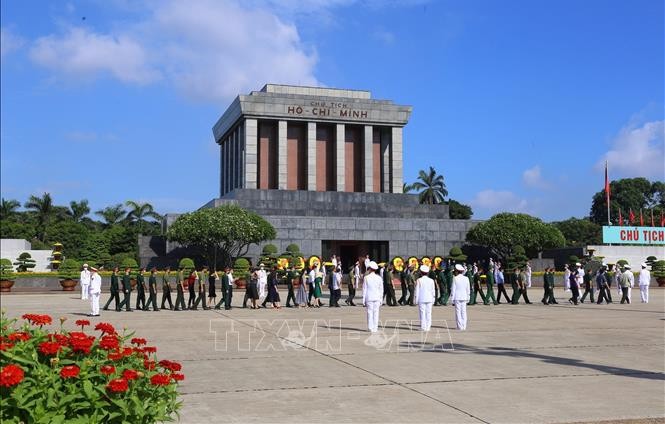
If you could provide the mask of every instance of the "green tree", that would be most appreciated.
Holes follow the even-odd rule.
[[[71,201],[69,208],[67,211],[67,215],[72,218],[76,222],[80,222],[84,217],[90,213],[90,208],[88,204],[88,199],[84,199],[79,202]]]
[[[531,258],[544,249],[549,248],[561,247],[565,245],[565,238],[559,229],[552,225],[544,223],[539,219],[526,214],[500,213],[483,222],[476,225],[467,233],[466,241],[476,245],[484,246],[505,263],[513,253],[513,248],[518,245],[523,247]]]
[[[563,221],[553,222],[552,224],[558,228],[564,236],[566,240],[566,246],[571,247],[581,247],[591,245],[597,245],[602,243],[602,230],[601,226],[585,218],[580,219],[572,217]]]
[[[471,207],[465,204],[463,204],[455,200],[450,199],[448,203],[449,207],[449,213],[450,219],[471,219],[473,212]]]
[[[49,227],[50,243],[59,242],[63,244],[63,255],[68,258],[80,259],[82,254],[82,248],[88,237],[89,237],[90,231],[84,224],[74,222],[71,220],[57,222]]]
[[[414,189],[413,184],[411,184],[403,183],[403,193],[409,193],[413,191]]]
[[[139,203],[129,200],[124,204],[130,208],[126,215],[126,219],[127,221],[136,223],[140,233],[145,234],[146,226],[146,218],[150,218],[154,220],[161,220],[162,216],[156,212],[151,204],[147,203]]]
[[[106,232],[92,232],[86,238],[81,247],[80,259],[88,263],[93,263],[102,266],[108,265],[110,261],[110,243]]]
[[[429,166],[429,173],[422,170],[419,171],[418,180],[412,184],[413,189],[418,190],[420,203],[425,204],[435,204],[442,203],[448,194],[443,176],[437,174],[433,167]]]
[[[46,241],[47,233],[47,227],[55,213],[55,210],[50,193],[44,193],[41,198],[33,195],[31,195],[28,201],[23,205],[27,209],[33,211],[36,216],[38,225],[37,224],[38,237],[42,242]]]
[[[109,228],[105,229],[104,233],[109,242],[109,254],[114,255],[120,253],[126,253],[135,256],[137,245],[137,237],[135,233],[129,229],[121,225],[114,225]]]
[[[9,259],[3,258],[0,261],[0,280],[4,280],[13,281],[15,277],[14,270],[12,263]]]
[[[125,216],[126,212],[122,204],[118,204],[111,206],[107,207],[101,210],[96,211],[95,214],[99,216],[103,219],[106,226],[109,227],[116,224],[120,223]]]
[[[29,252],[22,252],[14,263],[18,272],[28,272],[32,270],[36,266],[36,262],[31,256]]]
[[[4,219],[9,217],[15,214],[17,210],[20,206],[20,202],[12,199],[8,200],[3,197],[0,202],[0,219]]]
[[[232,264],[233,259],[245,255],[251,245],[276,238],[276,232],[270,223],[257,214],[234,205],[224,205],[219,207],[202,209],[197,211],[179,216],[167,231],[168,239],[188,247],[198,249],[200,253],[207,261],[209,266],[216,266],[218,261],[224,266]]]
[[[650,223],[650,210],[653,209],[654,216],[659,217],[661,210],[665,210],[665,184],[661,181],[651,182],[645,178],[640,177],[615,180],[610,183],[611,203],[611,216],[613,224],[618,225],[619,209],[626,221],[630,209],[638,216],[641,209],[646,213],[645,220]],[[605,189],[593,194],[590,215],[590,220],[600,225],[607,225],[607,207]]]
[[[77,260],[70,258],[66,258],[58,269],[58,275],[61,279],[65,280],[69,279],[78,280],[80,276],[81,267],[81,263]]]

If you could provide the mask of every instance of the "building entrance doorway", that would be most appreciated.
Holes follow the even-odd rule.
[[[322,240],[322,258],[323,262],[328,262],[333,254],[337,255],[341,260],[343,273],[349,273],[355,263],[359,258],[363,258],[369,253],[370,259],[377,262],[387,262],[389,259],[389,241],[368,241],[346,240]]]

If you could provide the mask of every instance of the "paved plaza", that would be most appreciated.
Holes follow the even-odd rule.
[[[468,332],[455,331],[452,307],[434,307],[432,332],[426,334],[418,331],[417,307],[381,307],[383,332],[371,338],[365,330],[364,308],[352,307],[309,309],[254,310],[235,307],[230,311],[215,311],[104,313],[100,320],[131,329],[157,346],[159,357],[182,362],[186,379],[181,386],[183,406],[180,419],[181,423],[238,422],[582,422],[640,419],[636,422],[662,422],[665,418],[665,290],[652,287],[650,304],[639,303],[639,290],[633,290],[633,305],[568,305],[565,292],[557,290],[558,305],[524,305],[470,306]],[[2,295],[2,306],[11,317],[30,312],[70,317],[69,325],[89,311],[87,303],[76,298],[74,293],[12,294]],[[541,288],[530,290],[532,301],[540,298]],[[242,292],[236,291],[234,306],[242,301]]]

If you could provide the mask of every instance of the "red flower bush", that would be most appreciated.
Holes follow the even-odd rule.
[[[101,339],[99,344],[102,349],[107,350],[111,350],[118,349],[119,345],[119,342],[117,336],[113,335],[104,335]]]
[[[24,372],[22,368],[13,364],[10,364],[0,369],[0,387],[10,387],[18,385],[24,378]]]
[[[122,375],[124,379],[128,380],[134,380],[138,378],[138,372],[134,370],[130,369],[125,369],[127,370],[124,370]]]
[[[78,376],[80,372],[80,368],[78,366],[74,365],[69,365],[64,367],[63,367],[60,373],[61,377],[64,379],[73,378]]]
[[[115,329],[111,324],[107,323],[99,323],[95,326],[94,330],[101,330],[103,334],[114,334],[116,333]]]
[[[39,351],[43,354],[48,356],[52,356],[57,354],[63,347],[60,343],[47,341],[48,342],[43,342],[39,344]]]
[[[110,380],[106,387],[109,391],[114,392],[126,392],[129,388],[128,381],[123,378],[120,378],[116,379]]]
[[[40,327],[44,325],[49,325],[52,323],[52,319],[49,315],[29,314],[25,314],[21,317],[28,321],[33,325],[35,325]]]
[[[179,363],[167,360],[158,361],[155,346],[146,346],[146,339],[118,333],[110,323],[99,323],[94,328],[102,333],[98,337],[79,331],[67,331],[63,327],[67,320],[61,318],[59,332],[49,332],[41,327],[53,322],[48,315],[26,314],[22,317],[31,324],[25,324],[17,331],[16,320],[8,320],[2,312],[0,318],[0,351],[0,389],[2,396],[0,411],[0,422],[52,422],[56,416],[62,421],[94,422],[104,416],[110,422],[116,422],[111,417],[122,417],[123,422],[156,422],[171,421],[180,406],[178,399],[178,383],[184,380],[184,375],[178,372],[182,367]],[[89,325],[89,320],[76,320],[75,324],[82,330]],[[147,403],[151,408],[136,408],[127,406]],[[40,395],[49,392],[49,396]]]
[[[171,383],[171,379],[170,375],[164,374],[157,374],[153,376],[150,379],[151,384],[155,386],[165,386]]]
[[[104,366],[100,367],[100,372],[105,375],[109,375],[114,373],[116,369],[115,368],[114,366],[110,365],[102,365]]]
[[[142,338],[132,338],[131,340],[131,344],[136,344],[137,346],[146,345],[147,343],[146,339]]]

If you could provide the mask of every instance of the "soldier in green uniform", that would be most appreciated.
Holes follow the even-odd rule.
[[[148,301],[144,307],[144,311],[148,311],[151,304],[154,311],[158,311],[157,304],[157,281],[156,274],[157,270],[153,267],[151,270],[151,273],[148,280]]]
[[[119,287],[118,274],[118,267],[115,267],[112,272],[110,284],[110,297],[103,309],[103,310],[107,310],[111,302],[115,299],[115,310],[120,311]]]
[[[486,276],[482,269],[480,269],[473,275],[473,291],[471,299],[470,305],[474,305],[477,304],[477,295],[480,294],[481,299],[485,305],[488,304],[484,293],[483,292],[482,287],[486,282]]]
[[[165,308],[166,301],[168,301],[170,311],[173,310],[173,305],[171,297],[170,274],[170,267],[167,267],[162,277],[162,296],[161,309]]]
[[[558,304],[554,296],[554,268],[547,268],[543,274],[544,296],[542,302],[545,304]]]
[[[384,291],[386,294],[386,304],[389,306],[397,306],[397,302],[394,288],[393,283],[393,275],[392,271],[394,265],[390,264],[384,266],[383,275],[384,287]]]
[[[469,302],[466,303],[470,305],[475,304],[475,300],[476,294],[474,277],[475,275],[473,271],[473,267],[472,265],[467,263],[468,264],[464,265],[466,269],[465,276],[469,279],[470,285],[470,291]],[[473,302],[470,300],[474,299]]]
[[[527,292],[527,282],[526,275],[521,269],[517,268],[516,270],[517,274],[515,278],[516,278],[518,289],[516,293],[517,294],[516,299],[514,296],[513,303],[515,304],[519,304],[519,298],[522,297],[524,298],[526,304],[531,304],[528,297]]]
[[[497,301],[494,294],[494,271],[493,266],[490,266],[485,274],[486,278],[485,277],[486,289],[485,300],[484,304],[487,305],[491,299],[494,305],[496,305]]]
[[[286,307],[289,308],[294,307],[292,306],[298,307],[298,303],[296,301],[294,290],[293,281],[297,276],[297,272],[295,272],[293,266],[291,266],[286,270],[285,277],[286,283],[288,292],[286,300]],[[294,305],[293,306],[289,303],[293,301]]]
[[[512,289],[513,290],[511,304],[518,304],[519,298],[521,294],[520,290],[520,281],[519,283],[520,275],[520,270],[518,267],[514,267],[514,272],[510,274],[510,281]]]
[[[131,284],[131,268],[126,268],[124,275],[122,277],[122,283],[123,299],[119,306],[121,310],[124,304],[126,311],[132,312],[131,305],[131,293],[132,289]]]
[[[187,309],[185,304],[184,293],[185,289],[184,268],[180,267],[176,275],[176,286],[177,292],[175,304],[175,311],[179,311]]]
[[[451,261],[447,260],[446,264],[446,268],[444,272],[442,277],[444,286],[441,291],[441,295],[440,304],[446,307],[450,295],[452,286],[453,278],[453,265]]]
[[[208,267],[204,267],[201,271],[197,273],[198,287],[198,294],[193,306],[192,310],[197,310],[199,303],[202,302],[202,308],[205,310],[210,309],[207,307],[206,300],[207,293],[206,288],[206,283],[208,279]]]
[[[136,310],[145,310],[146,303],[145,288],[145,281],[144,276],[145,268],[140,268],[137,277],[137,286],[136,284],[137,293]]]
[[[405,273],[405,281],[408,291],[408,298],[405,303],[411,306],[414,306],[415,284],[416,276],[416,272],[414,266],[410,265],[408,269]]]

